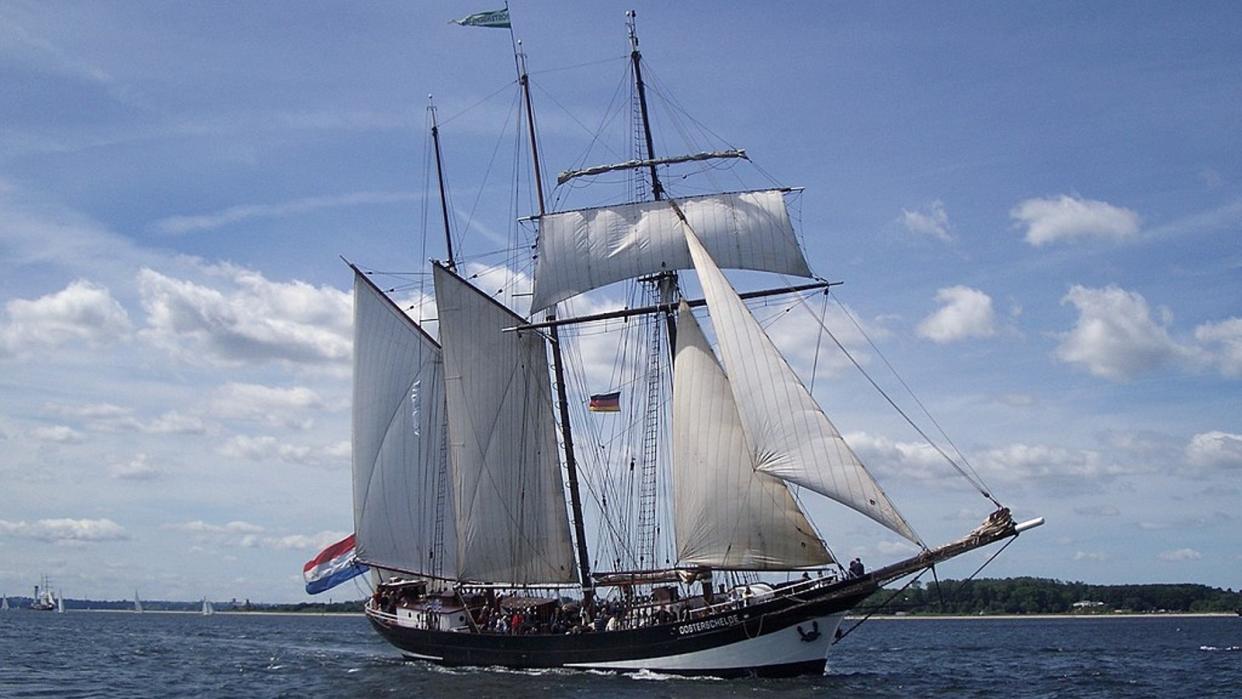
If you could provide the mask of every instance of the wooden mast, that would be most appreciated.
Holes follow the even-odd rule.
[[[558,329],[554,325],[548,332],[550,341],[557,396],[570,496],[570,500],[576,543],[579,573],[583,595],[583,608],[589,614],[593,613],[594,583],[591,575],[575,453],[574,449],[564,368]],[[534,117],[524,53],[518,51],[519,83],[522,89],[528,128],[534,180],[540,217],[546,212]],[[545,317],[547,321],[555,320],[554,306]]]
[[[439,136],[436,111],[431,95],[427,96],[429,101],[428,109],[430,113],[432,122],[431,133],[433,141],[439,193],[447,251],[447,267],[452,271],[456,271],[448,210]]]

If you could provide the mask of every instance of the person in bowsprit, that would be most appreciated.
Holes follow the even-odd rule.
[[[860,559],[857,557],[851,561],[848,569],[850,578],[857,578],[862,577],[865,573],[865,568]]]

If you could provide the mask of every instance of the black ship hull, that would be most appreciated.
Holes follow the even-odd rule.
[[[429,630],[405,624],[396,616],[367,607],[367,616],[377,631],[407,657],[444,665],[519,668],[570,668],[634,672],[644,670],[673,674],[727,677],[823,674],[827,651],[845,613],[877,588],[871,580],[857,580],[795,592],[776,591],[771,598],[748,604],[718,605],[709,613],[678,622],[623,630],[569,634],[540,634],[518,635],[482,632]]]

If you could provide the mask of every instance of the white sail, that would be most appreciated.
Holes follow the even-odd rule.
[[[687,304],[683,300],[679,313],[673,392],[673,453],[672,468],[676,544],[679,563],[719,568],[782,569],[828,564],[832,559],[782,481],[754,468],[729,382]]]
[[[137,591],[135,591],[134,602],[134,611],[137,613],[142,613],[144,610]]]
[[[546,348],[540,334],[502,331],[521,323],[522,319],[445,268],[436,265],[434,276],[440,335],[444,358],[450,449],[458,540],[458,577],[466,580],[515,583],[572,582],[577,580],[553,419]]]
[[[0,597],[0,611],[7,611],[11,608],[5,595],[4,597]]]
[[[56,602],[56,613],[64,613],[65,611],[63,593],[57,597]]]
[[[654,201],[548,214],[540,219],[532,310],[538,311],[560,301],[601,286],[662,271],[691,268],[692,262],[675,213],[667,202]],[[683,212],[711,254],[722,267],[766,271],[799,276],[810,276],[810,271],[796,240],[781,190],[762,191],[712,195],[678,200]]]
[[[691,228],[682,226],[716,331],[720,350],[756,469],[820,493],[866,515],[904,537],[921,545],[919,538],[876,483],[747,308]]]
[[[456,553],[451,491],[446,465],[445,398],[440,346],[365,277],[355,271],[354,298],[354,375],[352,449],[354,512],[357,557],[370,565],[454,578]],[[433,561],[438,518],[443,545],[440,562]],[[443,500],[437,499],[443,485]]]

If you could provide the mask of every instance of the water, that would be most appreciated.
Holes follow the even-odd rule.
[[[79,697],[210,696],[214,697],[391,696],[547,697],[576,695],[600,697],[838,696],[843,697],[1119,697],[1242,697],[1242,618],[882,620],[870,621],[831,651],[828,676],[777,680],[684,679],[646,673],[632,676],[564,671],[518,672],[495,669],[445,669],[421,663],[402,662],[361,617],[94,613],[53,614],[16,611],[0,614],[0,697]]]

